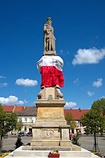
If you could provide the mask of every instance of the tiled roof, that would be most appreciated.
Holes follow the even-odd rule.
[[[81,118],[85,113],[89,112],[89,109],[64,109],[64,115],[66,116],[67,113],[70,112],[75,120],[81,120]]]
[[[3,105],[3,110],[6,112],[13,112],[14,106],[14,105],[9,106],[5,105]]]
[[[22,112],[24,108],[23,106],[16,106],[14,110],[15,113],[20,112]]]
[[[10,105],[12,106],[8,105],[3,105],[3,110],[8,113],[8,112],[12,113],[13,112],[18,114],[19,115],[31,116],[35,115],[34,116],[38,113],[36,113],[36,107],[34,106],[24,106]]]
[[[25,108],[23,106],[11,105],[12,106],[8,105],[3,105],[3,110],[6,112],[20,112]]]
[[[5,105],[4,104],[3,109],[5,112],[14,112],[18,114],[20,116],[36,116],[37,114],[37,110],[35,106],[19,106],[13,105],[9,106]],[[66,116],[67,113],[70,112],[75,120],[81,120],[81,118],[85,113],[89,112],[89,109],[64,109],[64,115]]]
[[[36,116],[37,114],[36,107],[34,106],[27,107],[27,105],[23,110],[22,112],[18,112],[17,114],[21,116]]]

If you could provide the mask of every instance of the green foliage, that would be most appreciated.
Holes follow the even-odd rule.
[[[23,125],[22,121],[19,121],[18,123],[17,121],[16,128],[19,132],[20,130],[21,132],[21,130],[23,126]]]
[[[5,118],[6,115],[4,111],[3,110],[1,103],[0,105],[0,135],[2,138],[3,134],[3,130]]]
[[[17,115],[14,113],[7,113],[6,116],[5,129],[6,130],[8,130],[6,132],[13,130],[15,128],[16,128],[17,119]]]
[[[79,141],[78,143],[79,137],[78,135],[73,135],[72,139],[72,143],[76,145],[80,146]]]
[[[0,106],[0,132],[1,138],[3,136],[8,132],[12,130],[16,127],[17,119],[17,115],[14,113],[8,113],[4,112],[1,103]]]
[[[83,126],[86,126],[86,129],[88,134],[91,133],[91,134],[95,132],[97,133],[101,132],[104,128],[105,123],[105,119],[103,117],[97,110],[91,109],[89,112],[84,115],[81,121],[81,122]]]
[[[98,100],[93,103],[92,106],[91,110],[82,117],[81,122],[85,127],[86,125],[86,131],[88,134],[91,133],[99,133],[99,131],[102,135],[104,128],[105,130],[105,110],[104,112],[105,108],[105,99],[102,98],[101,100]]]
[[[99,112],[101,112],[101,115],[102,113],[104,117],[105,115],[105,98],[102,98],[102,99],[95,101],[94,102],[92,105],[92,109],[97,110]]]
[[[66,121],[67,121],[67,125],[70,125],[70,129],[73,130],[74,130],[74,127],[75,129],[77,125],[71,113],[69,112],[68,111],[65,117]]]

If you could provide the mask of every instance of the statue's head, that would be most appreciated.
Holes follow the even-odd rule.
[[[48,17],[47,20],[47,24],[51,25],[52,24],[52,20],[51,17]]]

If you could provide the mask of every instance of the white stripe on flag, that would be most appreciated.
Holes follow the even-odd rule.
[[[57,56],[42,56],[42,58],[37,62],[37,66],[40,71],[40,67],[45,66],[55,66],[58,70],[62,71],[62,68],[64,63],[61,57]]]

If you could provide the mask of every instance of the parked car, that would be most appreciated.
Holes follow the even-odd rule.
[[[29,132],[25,135],[28,136],[32,136],[32,132]]]
[[[22,132],[22,131],[18,133],[18,136],[25,136],[25,132]]]

